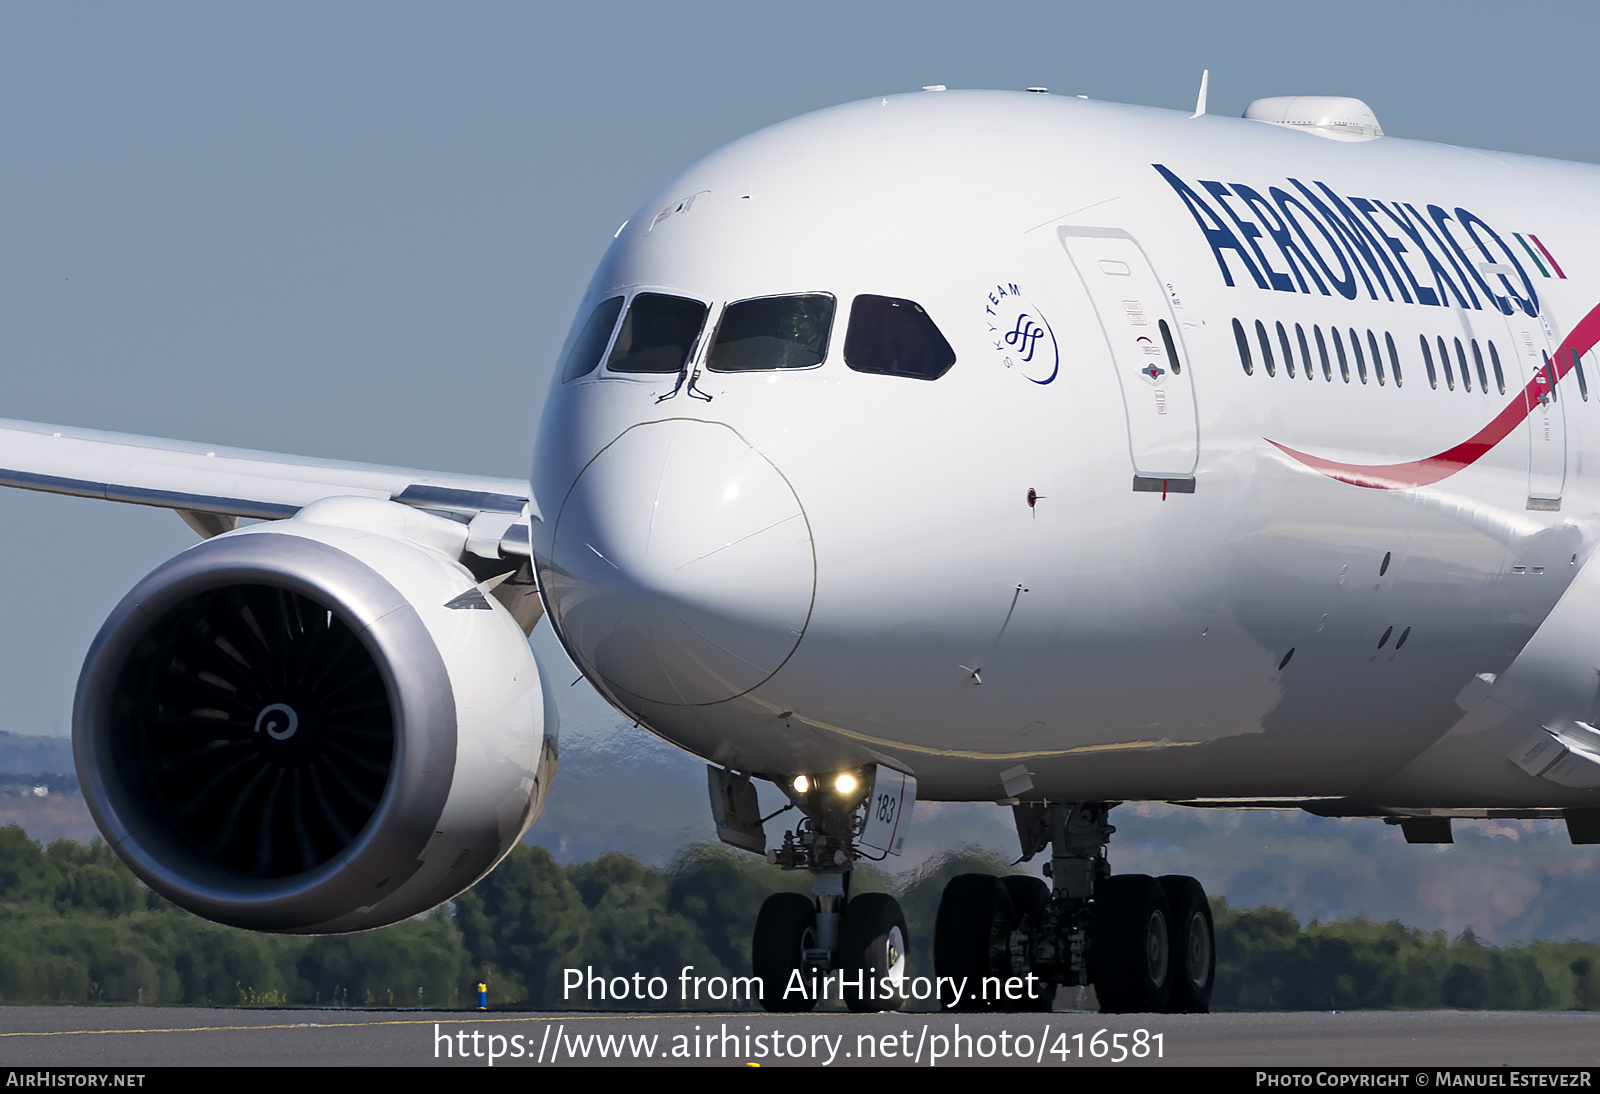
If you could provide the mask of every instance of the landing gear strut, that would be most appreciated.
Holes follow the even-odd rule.
[[[936,974],[965,979],[972,985],[961,1002],[965,1009],[1050,1009],[1056,986],[1093,984],[1104,1012],[1203,1012],[1209,1009],[1215,970],[1214,935],[1208,901],[1197,880],[1183,876],[1112,875],[1105,851],[1114,828],[1107,820],[1112,803],[1029,803],[1014,806],[1024,861],[1048,846],[1052,856],[1044,871],[1053,883],[1048,890],[1034,878],[963,875],[948,883],[938,913],[935,944]],[[1022,977],[1030,989],[1020,1002],[1004,985]]]

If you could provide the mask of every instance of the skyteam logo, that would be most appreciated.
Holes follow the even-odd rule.
[[[1024,297],[1016,283],[1004,282],[993,287],[986,295],[984,313],[987,331],[993,354],[1004,367],[1018,372],[1031,382],[1043,385],[1054,381],[1059,370],[1059,349],[1053,332],[1043,314]]]

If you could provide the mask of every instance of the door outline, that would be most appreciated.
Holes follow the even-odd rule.
[[[1192,364],[1166,290],[1146,252],[1132,234],[1120,228],[1064,226],[1056,227],[1057,242],[1083,285],[1100,326],[1123,398],[1130,456],[1136,479],[1192,480],[1198,464],[1198,417],[1193,388]],[[1124,289],[1103,279],[1113,276],[1133,278]],[[1129,327],[1113,323],[1108,313],[1119,308]],[[1127,273],[1110,273],[1104,263],[1128,266]],[[1073,241],[1082,241],[1075,253]]]

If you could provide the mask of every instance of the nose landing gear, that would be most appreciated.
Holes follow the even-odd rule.
[[[767,1011],[808,1011],[825,998],[842,999],[853,1012],[898,1010],[908,999],[908,930],[897,900],[884,893],[864,893],[849,899],[848,888],[854,862],[860,858],[879,859],[899,852],[915,798],[915,779],[880,766],[823,778],[797,777],[787,783],[792,805],[805,815],[784,837],[781,848],[766,851],[768,861],[789,870],[806,870],[812,874],[812,896],[784,892],[767,897],[759,913],[752,941],[752,968],[762,984],[762,1004]],[[761,837],[761,818],[747,815],[753,805],[753,788],[746,799],[736,775],[711,769],[713,810],[725,841],[749,848]]]

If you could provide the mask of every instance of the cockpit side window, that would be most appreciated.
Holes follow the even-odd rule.
[[[610,338],[623,304],[623,297],[617,296],[604,301],[595,308],[582,328],[571,337],[558,371],[564,383],[588,374],[597,366]]]
[[[607,361],[607,369],[612,372],[674,374],[681,370],[691,354],[707,314],[707,306],[698,301],[655,293],[641,293],[633,298]]]
[[[816,293],[757,298],[731,303],[724,310],[705,364],[711,371],[728,372],[807,368],[820,364],[825,358],[835,310],[835,299],[832,295]]]
[[[852,371],[933,380],[945,374],[956,360],[956,354],[933,321],[920,306],[909,300],[871,295],[857,295],[853,301],[844,349],[845,362]]]

